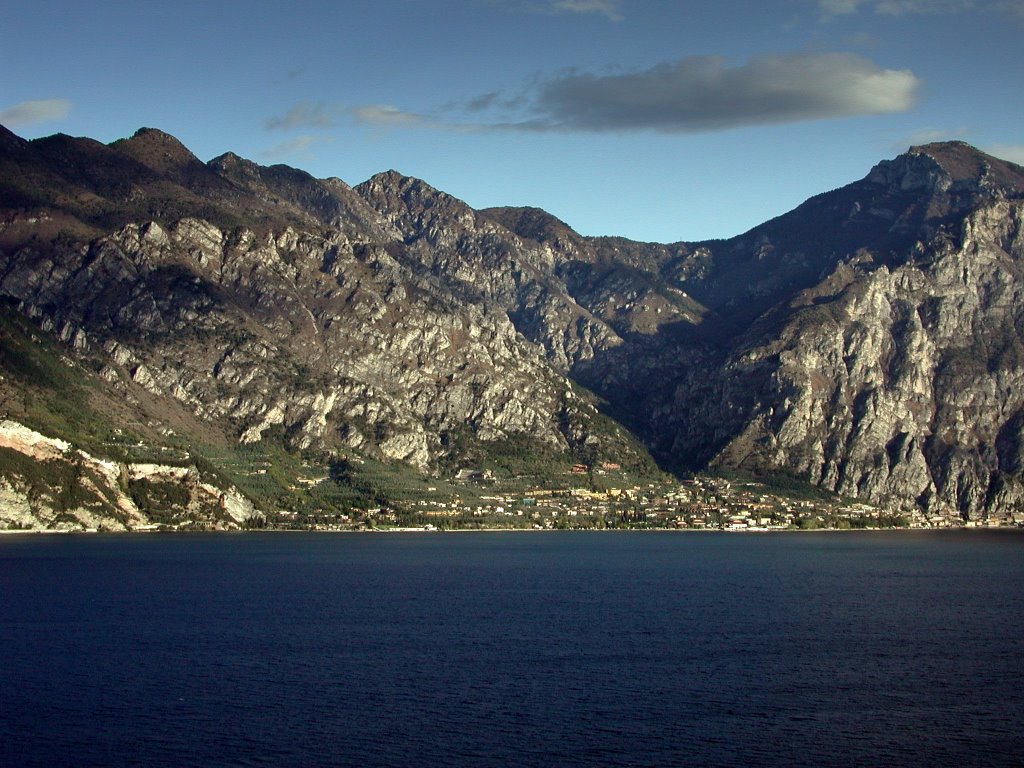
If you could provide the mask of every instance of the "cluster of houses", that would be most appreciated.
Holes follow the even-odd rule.
[[[781,495],[755,482],[734,482],[718,477],[701,477],[681,482],[639,485],[597,490],[592,487],[542,488],[511,491],[485,471],[465,470],[454,478],[466,491],[454,496],[430,487],[424,497],[395,508],[382,507],[339,514],[313,527],[343,530],[365,528],[437,530],[458,528],[575,529],[609,528],[756,531],[798,529],[914,527],[918,528],[972,526],[979,523],[966,523],[953,512],[927,515],[917,510],[891,511],[865,503],[828,497],[799,499]],[[984,521],[983,525],[994,525],[1003,521]]]
[[[299,527],[325,530],[554,529],[602,529],[606,528],[753,531],[805,529],[989,527],[1001,525],[1024,525],[1024,515],[978,521],[964,521],[954,509],[926,513],[916,508],[892,509],[822,494],[786,495],[759,483],[706,476],[680,481],[630,484],[618,463],[608,462],[592,466],[579,464],[569,468],[561,487],[533,487],[521,478],[516,482],[498,478],[488,469],[461,469],[448,483],[425,488],[418,498],[387,506],[359,509],[334,510],[312,515],[282,511],[267,517],[266,527]]]

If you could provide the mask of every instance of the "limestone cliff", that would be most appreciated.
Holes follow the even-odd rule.
[[[221,529],[236,529],[250,521],[255,514],[252,503],[233,487],[221,488],[194,466],[120,463],[95,457],[59,439],[49,438],[10,420],[2,420],[0,426],[0,530],[38,530],[61,531],[96,530],[146,530],[169,524],[182,524]]]

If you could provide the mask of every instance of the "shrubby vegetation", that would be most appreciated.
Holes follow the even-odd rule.
[[[17,451],[6,448],[0,448],[0,475],[27,485],[27,495],[30,501],[48,500],[48,505],[60,513],[79,508],[87,504],[101,503],[102,499],[83,485],[83,468],[81,462],[73,459],[68,461],[60,460],[37,461]]]
[[[170,523],[180,519],[185,512],[191,497],[186,486],[179,482],[156,481],[143,478],[128,481],[128,492],[137,507],[151,520],[158,523]]]

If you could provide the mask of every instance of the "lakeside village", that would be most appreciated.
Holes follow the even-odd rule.
[[[1024,514],[980,521],[965,521],[952,509],[944,514],[926,514],[917,509],[890,511],[859,501],[819,494],[814,498],[795,498],[753,481],[734,481],[714,476],[699,476],[689,480],[602,488],[588,487],[535,488],[512,492],[488,470],[460,470],[448,488],[427,487],[426,497],[386,507],[306,514],[283,511],[268,516],[258,524],[262,528],[353,531],[358,530],[426,531],[449,530],[582,530],[619,529],[751,531],[1024,526]],[[617,464],[602,464],[601,475],[619,474]],[[578,464],[570,470],[573,476],[589,474],[588,468]]]

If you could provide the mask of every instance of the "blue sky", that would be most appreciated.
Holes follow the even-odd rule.
[[[354,184],[388,168],[419,177],[475,206],[532,205],[544,208],[586,235],[611,234],[659,242],[733,236],[794,207],[808,197],[863,177],[875,163],[926,141],[961,139],[999,156],[1024,164],[1024,0],[689,0],[380,0],[352,2],[33,0],[9,0],[0,32],[0,122],[27,139],[59,132],[110,142],[147,125],[172,133],[204,161],[230,150],[262,164],[283,163]]]

